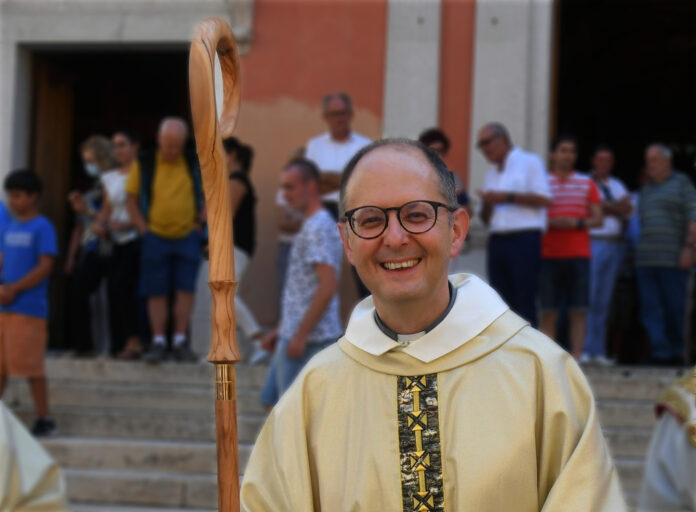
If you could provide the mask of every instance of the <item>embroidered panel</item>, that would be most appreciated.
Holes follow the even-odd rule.
[[[401,376],[397,378],[398,386],[398,405],[399,439],[403,508],[403,512],[445,512],[438,409],[438,382],[437,373],[421,376],[405,377]]]

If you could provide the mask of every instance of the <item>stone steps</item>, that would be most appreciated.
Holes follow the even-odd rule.
[[[43,440],[43,444],[63,468],[91,468],[111,470],[134,470],[176,473],[199,473],[214,474],[216,470],[216,447],[214,442],[192,442],[95,438],[56,437]],[[253,445],[249,443],[240,443],[239,448],[240,467],[244,469]]]
[[[118,471],[89,468],[82,469],[67,468],[63,470],[67,482],[68,498],[72,502],[117,503],[121,505],[159,506],[183,508],[214,509],[217,505],[217,482],[215,474],[178,474],[166,472],[144,471]]]
[[[82,409],[78,407],[53,407],[51,414],[57,424],[59,433],[64,436],[79,437],[106,437],[111,438],[198,441],[215,441],[215,419],[213,413],[190,413],[183,411],[159,411],[155,414],[140,409]],[[264,420],[264,415],[239,414],[237,422],[239,441],[245,443],[253,443]],[[31,424],[34,417],[34,410],[27,405],[12,409],[16,415],[27,424]]]
[[[44,444],[64,468],[73,509],[79,512],[202,512],[216,509],[216,479],[213,368],[209,363],[189,364],[165,363],[153,367],[137,362],[49,359],[47,363],[52,410],[61,436],[45,440]],[[652,430],[654,401],[682,372],[675,369],[635,368],[606,368],[589,366],[583,368],[595,393],[600,419],[628,499],[634,503],[642,481],[643,461]],[[238,365],[236,373],[241,466],[242,472],[265,416],[257,401],[267,368]],[[5,399],[26,423],[33,421],[33,408],[25,381],[11,380]]]

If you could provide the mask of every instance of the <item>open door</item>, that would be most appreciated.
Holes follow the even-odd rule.
[[[50,295],[49,343],[52,348],[64,346],[62,333],[64,333],[64,308],[63,291],[65,287],[65,277],[62,270],[66,249],[64,242],[68,227],[68,210],[66,206],[66,199],[69,192],[73,143],[74,84],[72,75],[53,65],[40,57],[36,57],[34,64],[34,103],[31,166],[40,177],[43,183],[43,192],[40,202],[40,212],[51,220],[56,230],[60,254],[54,271]]]

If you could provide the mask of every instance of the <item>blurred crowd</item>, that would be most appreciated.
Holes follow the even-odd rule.
[[[696,190],[688,177],[672,168],[670,147],[657,142],[645,148],[644,185],[633,194],[612,174],[616,158],[610,146],[597,145],[588,172],[577,171],[578,143],[571,134],[557,136],[546,158],[516,146],[503,123],[491,122],[477,132],[476,146],[491,165],[474,201],[454,172],[459,204],[472,216],[480,216],[489,233],[486,257],[488,280],[512,309],[553,339],[560,339],[579,362],[610,365],[623,348],[606,337],[611,328],[623,343],[637,345],[640,340],[625,333],[644,333],[648,348],[636,356],[636,362],[679,366],[687,362],[685,331],[688,286],[696,247]],[[110,138],[95,134],[81,144],[80,153],[91,187],[70,192],[68,199],[74,218],[63,270],[68,279],[67,337],[72,355],[94,357],[105,346],[110,356],[124,360],[142,359],[153,364],[168,359],[183,362],[198,360],[190,345],[190,324],[198,269],[207,252],[206,213],[196,152],[187,150],[190,129],[181,118],[167,117],[159,125],[155,148],[143,150],[135,133],[118,129]],[[344,249],[350,261],[350,248],[336,222],[346,227],[339,196],[342,173],[372,140],[352,130],[353,104],[347,93],[331,93],[322,98],[322,117],[328,128],[294,153],[280,171],[280,186],[276,195],[278,326],[263,329],[240,297],[235,297],[238,328],[243,336],[245,358],[254,363],[270,358],[269,374],[261,398],[271,407],[312,355],[338,338],[344,330],[339,315],[340,280]],[[0,319],[2,377],[17,374],[33,378],[39,418],[49,418],[42,361],[46,345],[47,285],[57,248],[50,221],[40,216],[35,204],[42,186],[32,171],[15,171],[5,180],[10,212],[2,210],[0,314],[14,317]],[[255,150],[235,137],[223,141],[234,222],[234,256],[237,282],[242,280],[256,248],[256,196],[251,175]],[[418,140],[446,160],[451,142],[442,129],[428,128]],[[37,340],[8,357],[8,336],[33,337]],[[362,299],[369,293],[353,270],[356,289]],[[609,315],[622,290],[623,314]],[[27,350],[37,351],[29,372],[24,368]],[[27,222],[41,219],[39,228],[28,232]],[[634,304],[638,314],[625,320],[630,304]],[[38,306],[24,304],[32,293]],[[629,293],[616,283],[630,281]],[[427,205],[413,205],[414,215]],[[28,327],[37,318],[45,323]]]

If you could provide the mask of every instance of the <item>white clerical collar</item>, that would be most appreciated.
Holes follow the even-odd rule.
[[[355,307],[348,324],[345,337],[349,342],[358,348],[373,355],[379,356],[391,350],[401,350],[407,354],[423,362],[428,363],[458,348],[480,333],[509,308],[493,289],[476,276],[467,274],[450,275],[450,282],[456,290],[456,297],[449,313],[430,330],[423,333],[417,333],[415,340],[411,339],[406,343],[396,341],[382,331],[375,320],[375,308],[371,297],[366,298]]]

